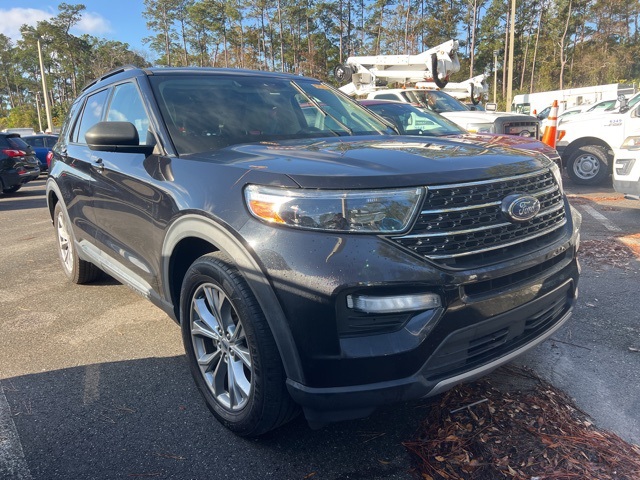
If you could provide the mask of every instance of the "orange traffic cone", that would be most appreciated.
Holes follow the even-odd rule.
[[[557,100],[554,100],[549,114],[547,118],[548,124],[545,129],[545,131],[542,138],[542,142],[552,147],[552,148],[556,148],[557,131],[558,109],[558,104]]]

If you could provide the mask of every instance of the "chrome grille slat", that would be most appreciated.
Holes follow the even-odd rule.
[[[405,235],[401,238],[419,238],[434,237],[445,236],[455,234],[467,234],[479,232],[486,230],[513,225],[512,223],[508,222],[504,222],[499,224],[483,226],[472,229],[462,230],[455,230],[436,233],[428,234],[413,234]],[[543,211],[539,212],[538,216],[543,216],[556,211],[564,207],[558,203],[552,207]]]
[[[500,201],[497,201],[484,204],[459,207],[448,209],[426,210],[421,211],[421,215],[440,213],[444,213],[474,209],[484,208],[499,205],[502,203]],[[554,186],[538,192],[529,192],[529,194],[534,196],[539,197],[558,191],[558,187]]]
[[[563,198],[552,172],[547,169],[521,175],[514,175],[491,180],[434,186],[429,186],[418,218],[411,231],[404,235],[392,238],[399,244],[421,255],[434,260],[450,261],[493,252],[502,252],[556,231],[567,223]],[[536,196],[541,204],[541,211],[532,219],[522,223],[512,223],[504,217],[501,207],[503,199],[514,193]]]

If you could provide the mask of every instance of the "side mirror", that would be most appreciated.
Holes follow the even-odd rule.
[[[485,104],[485,111],[489,112],[493,112],[497,111],[497,103],[490,102]]]
[[[96,151],[114,152],[135,153],[141,153],[149,156],[153,151],[153,145],[140,145],[138,132],[134,125],[129,122],[98,122],[89,129],[85,135],[85,139],[90,149]]]

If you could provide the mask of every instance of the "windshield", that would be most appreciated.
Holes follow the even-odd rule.
[[[406,98],[412,103],[420,105],[436,112],[466,111],[470,110],[464,104],[446,93],[434,90],[408,90],[403,92]]]
[[[191,75],[157,75],[149,77],[165,123],[179,154],[193,153],[222,148],[235,144],[305,138],[365,135],[394,134],[390,128],[355,102],[323,83],[303,78],[297,79],[247,75],[211,74]]]
[[[630,108],[640,101],[640,93],[639,93],[635,95],[627,102],[627,107]]]
[[[434,112],[416,107],[405,103],[381,103],[377,104],[367,105],[368,108],[396,126],[400,134],[407,135],[417,135],[434,136],[457,135],[462,134],[467,132],[454,123]]]

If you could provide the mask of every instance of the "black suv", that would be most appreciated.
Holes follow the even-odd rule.
[[[38,161],[31,147],[23,141],[18,133],[10,133],[0,132],[0,193],[13,193],[17,191],[26,183],[37,178],[41,173]]]
[[[379,405],[438,394],[460,382],[485,374],[544,340],[568,319],[577,296],[579,219],[564,197],[558,167],[544,155],[460,139],[399,136],[387,122],[326,84],[300,76],[230,69],[139,69],[126,67],[105,75],[85,88],[73,105],[56,146],[47,185],[47,198],[64,272],[73,283],[90,282],[101,269],[158,305],[181,324],[184,345],[193,376],[211,411],[225,425],[240,435],[257,435],[279,426],[302,409],[311,426],[369,415]]]

